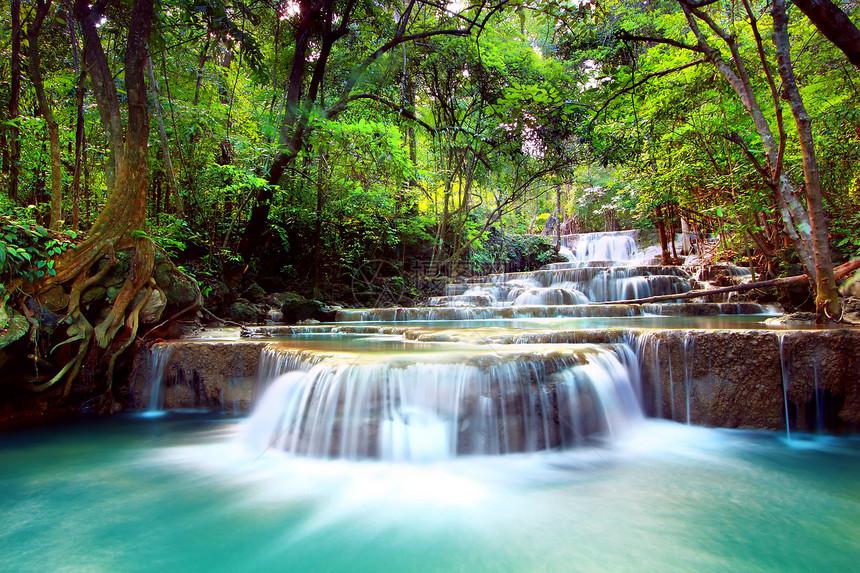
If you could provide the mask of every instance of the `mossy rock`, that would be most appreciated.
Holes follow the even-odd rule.
[[[159,287],[164,291],[167,301],[167,305],[174,308],[183,308],[189,306],[197,300],[199,295],[199,290],[196,281],[178,271],[172,263],[168,260],[161,260],[157,262],[153,275],[155,280]]]
[[[840,291],[843,296],[850,297],[860,297],[860,270],[858,270],[852,277],[846,280],[844,284],[840,287]]]
[[[281,301],[281,310],[284,322],[294,324],[307,319],[314,319],[326,322],[334,320],[336,312],[330,309],[322,302],[305,298],[300,295],[293,293],[276,293],[277,299]]]
[[[264,289],[256,283],[252,283],[242,294],[242,297],[247,299],[251,302],[257,304],[261,304],[266,302],[267,295]]]
[[[0,309],[0,349],[2,349],[24,336],[29,331],[29,323],[23,315],[13,309]]]
[[[232,321],[240,323],[253,324],[260,323],[265,320],[266,313],[259,306],[255,305],[244,299],[240,299],[230,305],[225,314],[225,318]]]
[[[228,301],[232,298],[229,287],[221,281],[216,280],[209,283],[202,289],[204,293],[204,306],[217,314],[219,314],[226,310]]]

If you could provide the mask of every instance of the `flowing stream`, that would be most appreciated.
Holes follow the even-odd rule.
[[[683,366],[671,373],[671,393],[685,392],[686,398],[669,404],[674,417],[688,424],[645,418],[640,376],[643,353],[653,352],[655,365],[666,350],[624,333],[597,345],[552,341],[559,328],[621,329],[633,325],[668,328],[681,324],[761,326],[768,309],[731,303],[709,307],[692,305],[608,306],[597,303],[640,295],[684,293],[697,280],[689,270],[601,264],[595,257],[635,257],[638,249],[630,233],[568,239],[571,261],[540,272],[496,275],[457,285],[428,309],[379,309],[343,312],[340,324],[267,331],[250,416],[223,406],[220,412],[164,410],[171,395],[164,386],[172,347],[160,346],[152,354],[150,383],[140,401],[148,411],[0,435],[0,571],[716,571],[852,571],[860,559],[860,439],[815,434],[709,429],[690,425],[690,358],[702,351],[693,338],[683,338]],[[547,341],[516,344],[524,328]],[[683,316],[685,309],[714,311],[710,316]],[[410,337],[395,328],[405,324],[421,333]]]

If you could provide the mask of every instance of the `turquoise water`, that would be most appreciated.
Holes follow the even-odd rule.
[[[276,451],[253,451],[237,439],[244,421],[200,414],[168,414],[156,419],[128,416],[0,435],[0,571],[698,571],[855,571],[860,561],[860,439],[807,437],[789,442],[777,434],[693,428],[667,422],[645,421],[611,449],[591,449],[535,455],[460,458],[444,462],[416,465],[292,459]]]

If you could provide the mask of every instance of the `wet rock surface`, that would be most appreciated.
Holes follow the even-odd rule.
[[[850,431],[860,425],[860,329],[833,330],[757,331],[658,331],[645,335],[640,341],[645,408],[648,415],[667,418],[699,425],[736,428],[786,429],[786,416],[790,430],[809,431],[825,428],[832,431]]]
[[[334,328],[343,333],[399,335],[414,342],[507,345],[538,344],[632,344],[637,350],[642,386],[642,400],[646,415],[713,427],[786,430],[786,411],[790,431],[853,431],[860,425],[860,329],[804,330],[658,330],[594,329],[521,332],[498,328],[438,331],[413,328],[320,326],[282,328],[272,332],[281,336],[311,332],[329,332]],[[163,377],[165,408],[209,408],[230,411],[246,411],[257,390],[253,381],[263,349],[274,345],[264,338],[234,342],[190,341],[164,344],[172,349]],[[153,377],[150,355],[142,354],[137,360],[131,386],[134,405],[145,408],[151,396],[146,382]]]
[[[142,352],[136,357],[129,385],[129,407],[142,409],[206,409],[230,412],[247,412],[256,393],[255,379],[261,351],[267,342],[250,341],[182,341],[158,344]],[[153,360],[153,352],[163,353],[162,360]]]

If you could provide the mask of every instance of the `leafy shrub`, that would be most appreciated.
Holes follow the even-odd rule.
[[[73,240],[78,237],[74,231],[68,231],[59,233],[50,231],[38,225],[24,225],[6,217],[0,217],[0,279],[5,284],[17,279],[32,281],[47,275],[51,276],[55,275],[54,258],[73,245]]]

